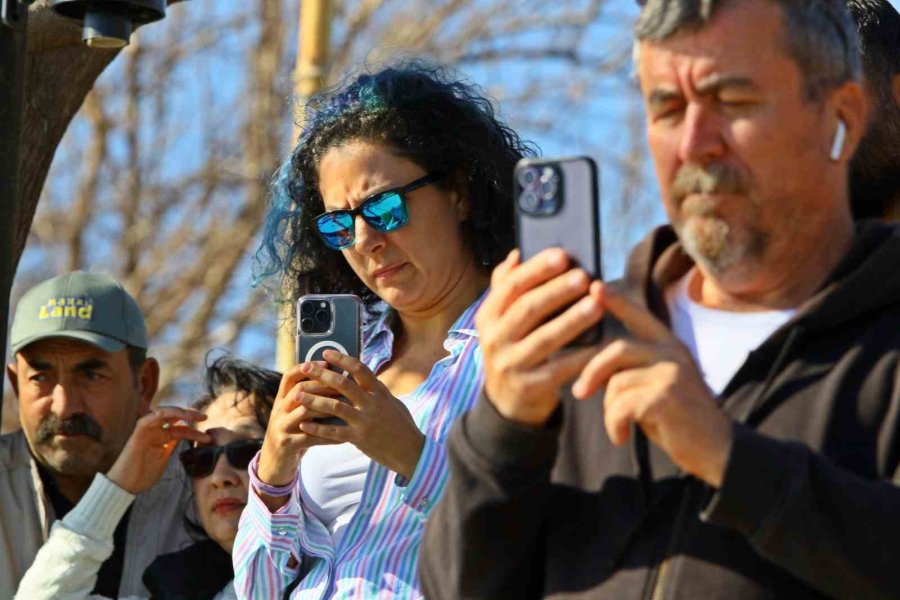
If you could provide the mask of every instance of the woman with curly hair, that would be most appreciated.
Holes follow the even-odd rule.
[[[260,254],[264,275],[277,275],[291,302],[307,293],[354,293],[363,299],[369,318],[364,331],[362,361],[328,350],[324,357],[338,372],[318,363],[298,364],[284,373],[262,448],[249,466],[251,490],[234,546],[235,586],[241,598],[418,598],[417,552],[424,525],[448,478],[445,443],[450,426],[475,401],[482,383],[481,353],[473,321],[493,268],[513,247],[512,171],[518,159],[532,153],[530,147],[496,117],[492,105],[476,87],[453,78],[442,68],[413,63],[361,76],[310,103],[304,130],[289,160],[280,168]],[[317,422],[323,417],[340,417],[344,426]]]

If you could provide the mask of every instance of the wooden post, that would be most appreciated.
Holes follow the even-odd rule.
[[[13,233],[16,229],[16,216],[19,199],[19,168],[22,118],[24,101],[26,48],[25,26],[16,29],[0,24],[0,82],[0,350],[5,351],[7,343],[7,329],[10,293],[18,259],[12,241]],[[3,382],[0,382],[0,415],[2,412]]]
[[[332,14],[332,0],[302,0],[301,7],[297,58],[294,73],[295,93],[296,97],[292,146],[296,143],[302,129],[304,108],[308,99],[321,90],[325,83],[325,79],[330,41]],[[293,317],[294,306],[285,306],[282,324],[277,333],[276,348],[276,368],[282,372],[295,364],[295,321]]]

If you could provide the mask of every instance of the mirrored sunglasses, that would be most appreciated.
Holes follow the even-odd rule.
[[[327,246],[334,250],[343,250],[355,244],[354,222],[357,215],[361,216],[366,223],[377,231],[385,233],[394,231],[406,225],[409,219],[406,194],[444,178],[445,172],[433,172],[404,186],[380,192],[364,200],[360,205],[353,209],[329,211],[318,216],[312,221],[316,231]]]
[[[238,440],[222,446],[205,445],[192,447],[181,452],[179,458],[187,475],[193,478],[201,478],[210,475],[214,470],[220,454],[224,453],[228,462],[233,468],[243,470],[247,469],[249,464],[262,445],[262,440],[255,439],[253,440]]]

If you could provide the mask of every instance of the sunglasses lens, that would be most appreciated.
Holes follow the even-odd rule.
[[[315,222],[316,229],[325,244],[331,248],[338,250],[346,248],[352,245],[354,241],[353,226],[353,218],[351,214],[338,212],[336,213],[327,213],[318,218]]]
[[[183,451],[179,456],[180,460],[187,475],[193,478],[199,478],[208,476],[213,472],[220,453],[224,452],[228,463],[235,469],[247,469],[251,461],[262,445],[262,440],[241,440],[222,446],[199,446]]]
[[[408,213],[406,204],[400,194],[396,192],[389,192],[373,198],[365,203],[361,210],[362,215],[368,224],[378,231],[383,232],[393,231],[407,224],[408,220]]]
[[[236,442],[227,446],[225,450],[227,459],[231,466],[237,469],[246,469],[253,458],[260,449],[262,445],[261,440],[250,440],[243,442]]]
[[[180,460],[187,475],[194,478],[206,476],[212,472],[218,453],[215,446],[199,446],[183,451],[179,456]]]

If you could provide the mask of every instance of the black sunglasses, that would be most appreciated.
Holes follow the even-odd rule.
[[[409,218],[405,195],[439,180],[445,176],[444,172],[437,171],[428,174],[404,186],[383,191],[366,198],[357,208],[328,211],[314,218],[313,224],[317,233],[326,245],[333,250],[343,250],[355,244],[354,221],[358,214],[375,230],[383,233],[394,231],[406,225]]]
[[[260,449],[263,441],[259,439],[251,440],[238,440],[222,446],[206,445],[193,447],[181,452],[179,458],[187,475],[193,478],[201,478],[210,475],[214,470],[220,454],[224,453],[229,464],[236,469],[246,469],[253,458]]]

